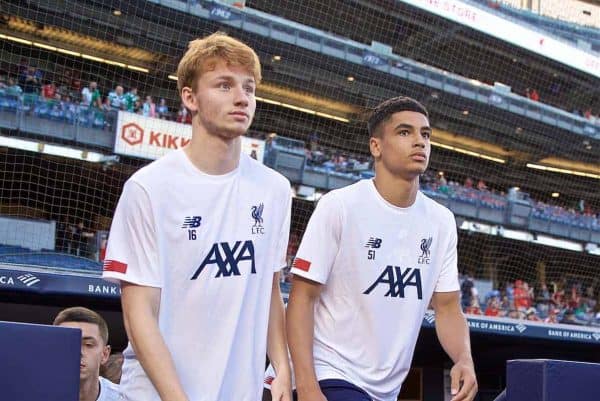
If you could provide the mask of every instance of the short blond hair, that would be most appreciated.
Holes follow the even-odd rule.
[[[180,61],[177,70],[178,84],[178,88],[180,95],[183,87],[189,87],[194,91],[198,79],[204,72],[212,69],[219,60],[223,60],[230,66],[240,66],[246,68],[254,77],[257,86],[262,78],[260,61],[257,55],[252,48],[238,40],[228,36],[225,33],[217,32],[203,38],[194,40],[189,43],[188,49]]]

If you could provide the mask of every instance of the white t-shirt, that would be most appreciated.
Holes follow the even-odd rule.
[[[100,392],[98,397],[96,401],[121,401],[122,399],[120,390],[119,385],[112,382],[100,376],[99,378],[100,386]]]
[[[315,306],[314,359],[317,379],[344,379],[363,389],[376,401],[395,401],[410,367],[415,345],[424,315],[434,291],[445,292],[459,291],[456,248],[457,240],[456,225],[452,212],[418,191],[415,203],[407,208],[395,207],[383,199],[376,189],[372,180],[365,180],[331,192],[322,197],[312,215],[299,248],[292,270],[294,274],[324,284],[320,297]]]
[[[242,153],[238,169],[224,175],[214,176],[204,174],[193,165],[182,150],[177,150],[139,170],[126,182],[113,219],[104,266],[104,278],[161,288],[159,323],[160,330],[174,361],[178,376],[190,401],[257,401],[262,393],[263,373],[266,350],[268,320],[273,274],[285,266],[291,211],[291,192],[289,180]],[[126,399],[134,401],[159,401],[159,396],[136,358],[131,345],[125,351],[121,388]]]

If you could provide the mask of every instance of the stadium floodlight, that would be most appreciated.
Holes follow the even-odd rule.
[[[553,167],[549,166],[539,165],[531,163],[528,163],[526,166],[529,168],[545,171],[567,174],[591,178],[600,179],[600,174],[596,174],[567,169]]]
[[[0,39],[4,39],[24,44],[30,45],[47,50],[69,55],[83,58],[88,60],[126,68],[136,71],[147,73],[149,73],[149,69],[133,65],[129,65],[124,63],[96,56],[78,52],[42,43],[38,42],[34,42],[14,36],[0,34]]]
[[[81,56],[82,58],[94,61],[101,62],[105,62],[106,60],[102,58],[82,53]]]
[[[44,44],[43,43],[33,42],[33,44],[36,48],[37,47],[52,51],[56,51],[57,49],[56,47]]]
[[[16,149],[62,157],[87,161],[92,162],[104,162],[108,160],[106,155],[100,153],[87,151],[63,146],[9,137],[0,136],[0,146]]]
[[[322,117],[331,119],[342,122],[347,123],[349,122],[349,120],[345,118],[336,116],[329,114],[320,112],[316,112],[316,115]]]
[[[64,54],[75,56],[81,56],[81,53],[72,51],[67,49],[59,48],[57,48],[57,51]]]
[[[8,35],[0,34],[0,38],[5,39],[19,43],[31,45],[34,43],[28,40],[12,36]]]
[[[41,153],[75,159],[79,159],[83,160],[82,155],[82,151],[77,149],[65,147],[57,145],[47,144],[41,144]]]
[[[0,146],[34,152],[38,152],[38,148],[39,144],[36,142],[20,139],[8,137],[0,136]]]
[[[302,107],[297,106],[286,103],[265,98],[256,96],[256,100],[262,102],[275,105],[301,112],[314,115],[346,123],[348,123],[350,120],[346,118],[337,116],[330,114],[316,111],[308,108]]]
[[[119,62],[118,62],[111,60],[105,59],[104,61],[106,64],[118,66],[124,68],[126,67],[126,64]]]
[[[481,153],[475,152],[461,148],[433,141],[430,141],[431,145],[456,152],[487,160],[494,161],[494,162],[503,164],[506,163],[506,160],[492,156],[486,155]]]
[[[282,103],[280,102],[268,99],[256,96],[256,100],[259,101],[270,104],[277,105],[281,105]]]
[[[557,248],[580,252],[583,252],[583,246],[580,244],[573,241],[564,240],[562,239],[558,239],[543,235],[538,235],[532,242],[539,244]]]
[[[285,104],[280,102],[279,105],[280,105],[287,108],[298,111],[310,114],[315,114],[318,113],[314,110],[302,107],[289,104]]]
[[[518,241],[533,243],[546,246],[574,251],[580,252],[584,251],[584,247],[580,244],[576,242],[552,237],[547,235],[535,234],[535,235],[530,232],[521,230],[509,229],[499,226],[494,226],[475,221],[465,220],[459,225],[459,229],[466,231],[495,236],[499,236]],[[600,255],[600,249],[594,244],[588,244],[585,249],[589,253],[599,252]]]
[[[127,65],[127,68],[132,70],[147,73],[149,73],[149,70],[145,68],[132,65]]]
[[[521,230],[509,229],[505,228],[501,228],[498,232],[499,235],[503,237],[520,241],[528,242],[532,242],[534,239],[533,234],[529,232]]]

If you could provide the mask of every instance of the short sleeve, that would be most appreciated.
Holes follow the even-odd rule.
[[[276,262],[274,266],[274,271],[278,272],[287,265],[287,251],[289,239],[291,219],[291,212],[292,198],[291,189],[289,189],[287,193],[287,198],[285,202],[285,215],[279,236],[276,252]]]
[[[342,206],[335,194],[331,192],[321,198],[309,221],[300,245],[291,270],[293,274],[324,284],[327,282],[338,251],[342,224]]]
[[[439,277],[435,288],[435,292],[451,292],[460,290],[460,287],[458,279],[457,256],[457,230],[453,214],[452,218],[448,219],[448,224],[449,227],[448,231],[449,239]]]
[[[128,180],[125,185],[114,215],[109,235],[103,271],[103,278],[113,281],[124,281],[140,285],[155,287],[162,287],[163,283],[162,276],[159,266],[156,232],[150,199],[144,188],[134,181]]]

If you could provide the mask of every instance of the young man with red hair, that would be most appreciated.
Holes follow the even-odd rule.
[[[274,399],[288,401],[290,396],[290,377],[284,327],[284,310],[279,288],[278,272],[285,264],[291,212],[291,186],[284,177],[241,152],[241,136],[247,132],[254,116],[256,106],[255,89],[261,78],[259,58],[250,47],[223,34],[215,34],[191,42],[178,67],[178,87],[182,102],[192,115],[192,139],[188,146],[169,154],[136,172],[126,183],[114,217],[110,233],[103,277],[121,281],[124,319],[130,342],[126,351],[121,384],[126,400],[134,401],[255,401],[261,397],[263,372],[266,352],[280,374],[272,389]]]

